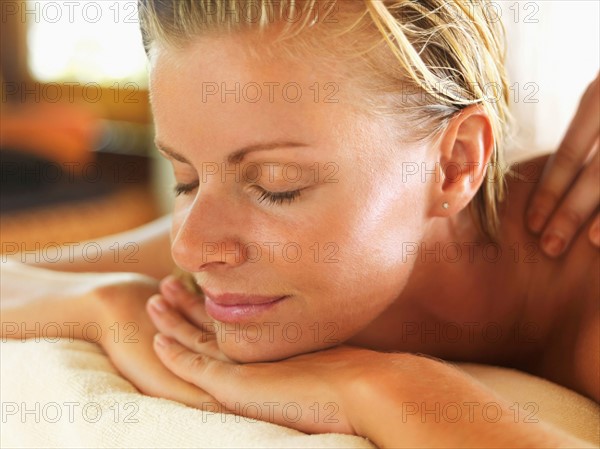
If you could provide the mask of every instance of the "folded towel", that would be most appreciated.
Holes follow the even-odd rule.
[[[153,447],[304,448],[374,448],[368,440],[360,437],[337,434],[308,435],[298,431],[269,423],[238,416],[200,411],[172,401],[142,395],[126,380],[120,376],[100,347],[92,343],[81,341],[31,339],[26,341],[7,341],[0,344],[2,416],[0,443],[1,447],[89,447],[97,448],[120,447]],[[600,445],[600,407],[594,402],[558,385],[517,371],[481,365],[466,364],[459,366],[509,400],[524,406],[527,402],[536,403],[535,419],[545,420],[580,438]]]

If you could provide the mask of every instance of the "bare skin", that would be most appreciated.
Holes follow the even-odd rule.
[[[540,158],[518,168],[523,179],[508,178],[508,198],[500,207],[501,228],[498,245],[494,245],[474,227],[467,206],[481,184],[493,143],[489,119],[476,107],[468,107],[454,117],[435,144],[429,142],[413,144],[393,132],[407,129],[402,120],[374,119],[353,108],[353,99],[360,95],[352,84],[317,65],[294,66],[282,59],[259,64],[245,56],[244,41],[234,39],[214,40],[209,36],[178,52],[158,49],[152,62],[151,87],[158,142],[163,154],[171,160],[177,181],[190,187],[176,200],[171,236],[174,262],[194,276],[198,285],[210,291],[292,296],[252,321],[267,333],[266,322],[296,323],[304,330],[302,339],[292,344],[275,334],[275,341],[250,341],[238,330],[238,342],[223,332],[227,323],[216,322],[218,348],[229,358],[243,363],[275,360],[332,346],[331,342],[311,340],[310,326],[335,321],[337,340],[378,350],[421,352],[446,359],[495,363],[521,368],[566,385],[598,401],[600,397],[595,379],[599,373],[598,312],[587,310],[598,302],[598,251],[586,239],[591,219],[565,256],[552,260],[537,249],[537,238],[525,227],[526,206],[547,159]],[[246,146],[255,134],[270,142],[282,136],[307,143],[306,147],[255,151],[243,163],[296,162],[305,166],[334,160],[339,167],[338,184],[309,183],[305,194],[293,204],[263,205],[247,190],[248,182],[203,175],[205,164],[224,160],[233,150]],[[334,80],[340,84],[340,103],[331,105],[311,101],[266,103],[257,116],[256,104],[230,102],[184,88],[199,79],[209,79],[265,83],[269,80],[286,81],[293,78],[306,87],[316,80]],[[252,262],[235,253],[238,244],[268,240],[279,242],[296,241],[306,252],[313,242],[337,242],[340,264],[320,264],[304,259],[292,264],[280,257]],[[406,164],[419,163],[441,171],[441,181],[404,178]],[[441,335],[422,338],[420,331],[451,323],[463,336],[457,341]],[[275,174],[275,182],[257,181],[263,189],[284,192],[300,187]],[[467,162],[476,168],[456,182],[445,170],[452,163],[463,168]],[[206,256],[204,243],[219,243],[220,251]],[[407,245],[420,246],[435,253],[406,253]],[[452,260],[453,251],[439,250],[455,244],[463,250],[460,256]],[[489,261],[499,248],[501,253],[496,262]],[[473,258],[469,253],[467,243],[473,243]],[[445,200],[450,208],[440,207]]]
[[[215,412],[227,401],[297,401],[296,390],[306,392],[306,381],[314,379],[315,370],[335,361],[339,364],[339,371],[332,372],[328,369],[319,376],[320,384],[311,390],[320,401],[340,404],[335,425],[304,421],[292,424],[283,417],[275,416],[272,421],[308,432],[340,432],[367,436],[381,447],[416,446],[484,446],[484,442],[507,446],[518,440],[521,447],[544,447],[560,443],[569,447],[587,447],[584,443],[567,437],[542,424],[514,424],[509,404],[442,364],[406,353],[388,354],[372,351],[379,348],[422,353],[455,360],[467,360],[517,366],[507,354],[515,354],[522,345],[508,339],[501,344],[488,342],[420,344],[414,341],[395,345],[382,335],[397,335],[398,321],[431,319],[431,310],[439,314],[438,323],[489,319],[504,327],[512,325],[519,315],[510,313],[524,303],[518,299],[506,304],[506,318],[497,310],[480,310],[492,307],[493,289],[481,276],[487,274],[485,269],[475,272],[473,285],[491,294],[481,296],[483,307],[476,311],[437,304],[421,314],[407,315],[408,311],[382,314],[373,329],[368,329],[345,343],[368,347],[367,351],[349,346],[297,356],[275,363],[236,365],[223,354],[213,340],[200,338],[198,328],[188,328],[187,339],[181,332],[183,323],[173,312],[179,309],[190,321],[205,322],[210,321],[199,298],[174,292],[163,281],[162,294],[172,305],[172,312],[159,314],[153,308],[157,295],[146,305],[146,299],[152,292],[152,283],[142,278],[103,280],[95,274],[96,286],[80,300],[60,299],[49,283],[50,298],[40,298],[46,305],[31,303],[25,307],[3,308],[3,321],[45,322],[50,321],[100,321],[104,327],[137,321],[139,329],[135,336],[139,343],[133,344],[104,339],[100,342],[119,370],[143,392],[154,396],[165,397]],[[562,330],[553,319],[560,314],[560,301],[552,308],[537,305],[535,315],[525,313],[520,317],[524,321],[530,319],[540,326],[540,339],[534,339],[530,355],[539,350],[545,355],[522,367],[593,397],[597,378],[589,362],[598,351],[597,302],[590,301],[590,311],[582,315],[573,304],[582,305],[582,300],[561,303],[575,311],[574,319],[566,322]],[[442,403],[471,400],[501,404],[509,421],[491,424],[483,421],[475,429],[467,425],[457,434],[457,428],[419,422],[413,427],[403,426],[397,435],[391,423],[400,418],[392,413],[374,421],[369,420],[368,407],[396,410],[392,401],[422,401],[426,391]],[[195,350],[166,353],[155,344],[158,357],[151,352],[152,340],[156,329]],[[511,181],[509,203],[516,206],[510,211],[519,217],[530,185]],[[575,243],[573,261],[590,256],[589,270],[599,260],[582,232],[583,240]],[[526,272],[545,280],[557,270],[566,271],[561,257],[555,266],[541,262],[530,265],[539,269]],[[452,379],[450,392],[431,390],[431,380],[441,377]],[[436,270],[435,278],[451,282],[456,273],[449,270]],[[574,343],[560,346],[544,335],[545,328],[556,333],[562,341]],[[486,268],[485,264],[466,266],[445,264],[473,276],[475,266]],[[73,274],[69,281],[80,287],[89,275]],[[463,291],[464,296],[447,294],[446,298],[464,304],[467,291]],[[412,388],[395,392],[390,386],[407,384]],[[226,365],[219,365],[203,366],[207,360],[219,360]],[[501,279],[491,268],[487,270],[488,279]],[[557,290],[574,285],[561,283],[552,287]],[[155,329],[144,311],[146,306],[155,325]],[[560,371],[564,365],[573,367],[572,372]],[[589,316],[591,325],[582,320],[579,316]],[[308,408],[313,402],[313,396],[306,398]],[[568,358],[571,353],[577,354],[572,363]],[[581,329],[582,339],[572,328]],[[496,287],[502,288],[503,283],[497,280]],[[199,379],[197,369],[205,373]],[[34,272],[32,281],[41,275]],[[576,297],[598,298],[593,295]]]
[[[588,220],[569,252],[558,259],[549,259],[530,245],[533,236],[524,229],[522,218],[526,200],[539,181],[537,176],[548,157],[544,156],[521,164],[519,171],[526,179],[510,177],[508,198],[501,210],[504,225],[498,243],[503,252],[513,249],[503,263],[492,264],[479,253],[451,264],[418,263],[401,297],[359,333],[335,348],[301,355],[273,363],[235,365],[219,348],[218,336],[200,329],[201,325],[211,321],[200,298],[184,291],[172,278],[163,280],[160,295],[154,295],[146,308],[160,333],[154,341],[154,348],[161,361],[176,375],[210,393],[226,409],[234,410],[235,404],[298,401],[305,411],[314,409],[314,403],[337,404],[335,421],[325,426],[321,421],[302,420],[292,425],[299,430],[311,432],[331,431],[365,436],[381,447],[593,447],[543,423],[517,422],[511,413],[511,405],[462,373],[455,371],[440,361],[413,355],[415,353],[455,360],[510,366],[544,377],[571,388],[598,401],[598,359],[600,335],[598,301],[598,252],[588,242],[587,233],[593,217]],[[453,422],[429,420],[421,414],[408,421],[403,411],[405,404],[418,404],[431,411],[435,405],[465,404],[470,400],[474,404],[494,403],[501,407],[503,419],[493,423],[488,420],[461,421],[459,428]],[[477,232],[465,214],[459,214],[454,222],[445,229],[434,228],[433,242],[487,242]],[[452,331],[461,330],[464,338],[458,340],[436,327],[453,324]],[[491,323],[502,332],[502,339],[481,330]],[[276,412],[269,420],[289,427],[289,420]],[[427,290],[422,275],[435,287]],[[527,254],[514,253],[521,245]],[[414,284],[418,294],[409,296]]]
[[[300,431],[342,431],[371,437],[383,447],[398,445],[399,437],[384,420],[362,423],[361,405],[393,413],[399,401],[415,401],[427,394],[436,401],[497,400],[470,379],[441,364],[409,353],[417,352],[452,360],[466,360],[513,366],[540,374],[598,400],[598,281],[594,276],[599,256],[581,233],[567,255],[553,261],[536,252],[532,263],[526,263],[533,237],[524,228],[525,203],[535,184],[509,179],[509,197],[501,212],[500,259],[492,264],[480,251],[487,239],[475,229],[465,208],[481,186],[482,169],[491,156],[492,139],[489,119],[476,107],[466,108],[452,120],[439,145],[411,146],[394,134],[403,121],[372,120],[366,115],[354,115],[349,105],[277,102],[258,109],[255,105],[202,100],[200,93],[187,88],[199,79],[245,81],[299,80],[306,87],[315,79],[331,80],[306,64],[303,71],[279,60],[265,66],[244,59],[245,51],[234,41],[218,42],[208,39],[181,51],[156,58],[151,78],[157,133],[165,154],[172,159],[178,183],[188,186],[176,203],[171,236],[173,260],[183,269],[194,274],[197,284],[208,289],[270,295],[289,293],[291,297],[257,319],[258,326],[277,319],[281,325],[293,320],[303,328],[306,338],[293,345],[281,338],[273,342],[224,339],[223,326],[206,315],[203,302],[187,297],[187,307],[174,295],[164,291],[147,304],[156,329],[178,341],[167,348],[155,339],[156,358],[151,349],[154,330],[143,312],[150,289],[127,290],[120,299],[117,288],[95,291],[94,304],[107,325],[112,319],[141,321],[139,340],[142,346],[100,342],[120,370],[143,391],[196,405],[205,401],[248,401],[260,393],[277,400],[302,398],[308,405],[307,393],[348,405],[354,388],[377,394],[359,394],[359,407],[346,409],[342,428],[301,424]],[[305,148],[276,149],[268,153],[253,152],[247,160],[255,162],[339,163],[339,184],[326,186],[312,181],[296,204],[266,205],[255,189],[286,192],[296,187],[284,179],[234,182],[202,177],[204,164],[224,161],[234,150],[252,143],[248,136],[271,140],[291,137],[308,142]],[[281,258],[253,263],[223,249],[206,257],[203,244],[260,242],[268,239],[284,243],[294,239],[306,250],[315,242],[339,244],[341,263],[321,266],[310,261],[293,265]],[[454,442],[445,438],[444,424],[438,440],[430,440],[440,427],[416,426],[413,440],[422,444],[471,442],[478,447],[491,436],[501,436],[493,442],[501,447],[532,434],[531,446],[570,442],[540,426],[533,430],[508,421],[497,426],[478,421],[475,433],[467,425]],[[461,183],[401,182],[404,162],[475,162],[475,180]],[[428,261],[426,253],[404,257],[402,244],[421,242],[431,248],[456,243],[463,247],[463,256],[449,262],[449,253],[438,252],[442,262]],[[340,341],[369,349],[350,347],[330,349],[333,343],[312,340],[308,327],[315,323],[336,322]],[[456,322],[464,338],[455,342],[442,334],[430,341],[402,326],[442,325]],[[217,336],[206,342],[201,328],[188,326],[184,336],[182,317],[155,307],[166,299],[195,325],[210,322],[217,325]],[[503,333],[497,341],[481,331],[491,323]],[[344,98],[357,98],[351,87],[339,80]],[[470,261],[464,242],[480,243]],[[440,377],[452,380],[438,389],[429,388]],[[326,376],[328,363],[335,363],[340,371]],[[305,389],[320,373],[318,389]],[[135,367],[151,358],[143,373]],[[407,351],[388,355],[375,350]],[[523,330],[516,341],[514,329]]]
[[[527,200],[538,180],[548,155],[514,165],[528,182],[510,177],[508,198],[501,209],[502,230],[498,245],[488,243],[488,256],[481,255],[486,239],[478,233],[474,226],[465,226],[463,235],[452,235],[441,226],[424,248],[434,248],[436,242],[475,242],[482,242],[471,260],[466,253],[468,247],[462,244],[463,256],[452,264],[418,263],[406,288],[398,301],[358,334],[350,339],[348,343],[381,350],[420,352],[449,360],[487,363],[513,367],[538,375],[569,387],[598,401],[600,397],[597,379],[600,375],[598,357],[600,336],[598,299],[600,295],[600,253],[589,242],[585,231],[593,221],[592,216],[574,240],[571,250],[558,259],[548,257],[540,251],[534,235],[525,228],[523,218]],[[502,250],[497,263],[489,262],[495,259],[497,246]],[[434,255],[423,255],[418,261],[433,260]],[[437,280],[431,283],[419,282],[419,278]],[[409,324],[398,327],[398,320]]]
[[[541,241],[544,251],[551,256],[557,256],[569,245],[571,240],[577,233],[581,225],[592,215],[596,215],[593,225],[589,227],[588,236],[593,244],[600,247],[600,214],[597,210],[600,193],[598,189],[598,166],[600,161],[600,75],[599,73],[581,97],[578,109],[558,149],[550,158],[549,162],[544,169],[542,179],[533,193],[527,213],[528,227],[535,232],[541,232]],[[558,236],[565,243],[552,248],[552,236]],[[586,195],[580,194],[587,190]]]

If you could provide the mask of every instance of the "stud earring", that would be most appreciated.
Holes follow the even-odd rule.
[[[442,206],[444,209],[448,209],[449,207],[449,203],[447,202],[443,202]]]

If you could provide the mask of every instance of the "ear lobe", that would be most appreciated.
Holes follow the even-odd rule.
[[[439,197],[437,201],[439,207],[433,209],[439,211],[435,215],[448,216],[458,212],[467,206],[478,190],[484,180],[486,169],[494,147],[494,140],[491,124],[488,116],[479,105],[473,105],[464,109],[451,119],[440,141],[439,154],[439,162],[443,180],[438,191]],[[443,209],[440,205],[444,202],[449,202],[449,208]]]

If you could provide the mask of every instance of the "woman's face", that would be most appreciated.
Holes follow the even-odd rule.
[[[151,97],[159,148],[177,155],[170,157],[178,184],[186,185],[175,201],[172,231],[172,256],[179,267],[193,274],[198,284],[205,290],[207,311],[213,318],[220,349],[230,358],[243,362],[275,360],[336,345],[356,334],[397,299],[406,284],[414,259],[403,254],[404,242],[419,242],[426,219],[426,185],[421,174],[429,150],[414,144],[410,146],[397,137],[402,120],[373,118],[362,113],[348,100],[360,98],[361,91],[318,63],[307,59],[299,66],[281,57],[264,64],[252,59],[242,42],[231,38],[203,38],[184,50],[164,50],[154,53],[151,70]],[[237,304],[250,299],[242,296],[286,297],[266,307],[214,306],[215,301]],[[417,174],[406,175],[404,168],[417,169]],[[240,156],[239,149],[254,149]]]

